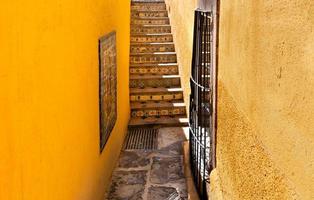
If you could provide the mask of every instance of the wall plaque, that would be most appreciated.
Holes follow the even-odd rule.
[[[104,36],[99,39],[99,83],[100,115],[100,151],[102,151],[113,129],[116,122],[117,116],[117,73],[116,50],[116,32],[112,32]]]

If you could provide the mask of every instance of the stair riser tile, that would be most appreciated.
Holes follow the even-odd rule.
[[[144,56],[130,56],[130,62],[131,64],[135,64],[156,63],[175,63],[177,62],[177,58],[175,54],[171,55],[162,55]]]
[[[149,12],[133,11],[131,14],[132,17],[168,17],[167,11],[159,11]]]
[[[168,25],[169,23],[169,19],[132,19],[131,22],[131,24],[138,25]]]
[[[173,38],[172,35],[153,35],[149,36],[131,36],[131,42],[138,43],[155,42],[173,42]]]
[[[132,3],[131,9],[132,13],[134,11],[166,11],[166,5],[163,3]]]
[[[152,74],[169,75],[177,75],[178,73],[178,67],[176,66],[170,66],[164,67],[166,66],[157,66],[155,67],[134,67],[130,68],[130,73],[134,75],[137,74]]]
[[[166,93],[164,94],[146,94],[140,95],[136,94],[136,95],[131,94],[130,96],[130,100],[134,102],[135,101],[157,101],[168,100],[166,101],[173,100],[182,100],[183,98],[183,93]]]
[[[167,116],[182,115],[186,114],[186,110],[185,107],[180,107],[182,108],[176,108],[158,109],[154,109],[136,110],[132,110],[131,113],[132,117],[142,117],[159,116]]]
[[[169,26],[160,26],[152,27],[136,26],[132,26],[131,29],[131,34],[152,34],[167,33],[171,33],[171,27]]]
[[[161,52],[174,52],[175,50],[173,43],[168,45],[135,45],[131,45],[130,49],[131,53],[144,53]]]
[[[178,78],[169,78],[167,79],[143,79],[139,80],[139,79],[134,80],[130,80],[130,88],[136,88],[153,87],[173,87],[180,86],[180,79]]]

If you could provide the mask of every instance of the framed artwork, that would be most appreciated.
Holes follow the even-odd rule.
[[[99,39],[99,89],[100,127],[100,151],[101,153],[115,125],[117,117],[117,73],[116,50],[116,32],[112,32],[104,36]]]

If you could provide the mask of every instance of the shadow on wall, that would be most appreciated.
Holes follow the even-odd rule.
[[[190,80],[192,57],[193,36],[194,20],[194,12],[196,7],[197,1],[195,0],[187,1],[183,4],[181,0],[165,0],[170,19],[171,26],[176,50],[181,80],[181,84],[183,88],[184,92],[184,100],[188,109],[189,107],[190,84]]]

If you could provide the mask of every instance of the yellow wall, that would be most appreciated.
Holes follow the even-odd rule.
[[[44,1],[37,0],[19,1],[5,1],[0,1],[0,135],[0,199],[7,200],[16,200],[20,199],[31,200],[91,200],[102,199],[123,140],[126,131],[129,115],[128,68],[129,60],[129,1],[119,0],[66,0]],[[117,30],[118,76],[118,117],[116,125],[108,142],[102,154],[99,154],[98,93],[98,38],[112,31]]]
[[[194,11],[198,2],[195,0],[189,0],[182,3],[182,0],[166,0],[167,9],[170,20],[172,32],[174,39],[175,46],[179,68],[181,80],[181,84],[184,91],[184,101],[188,108],[189,103],[190,87],[190,74],[192,58],[193,33],[194,27]]]
[[[314,2],[310,0],[245,1],[239,0],[227,1],[221,0],[220,17],[219,63],[218,67],[219,79],[218,110],[217,157],[217,168],[212,175],[213,185],[212,190],[216,194],[219,189],[225,199],[272,199],[296,199],[307,200],[314,199],[314,112],[314,69]]]

